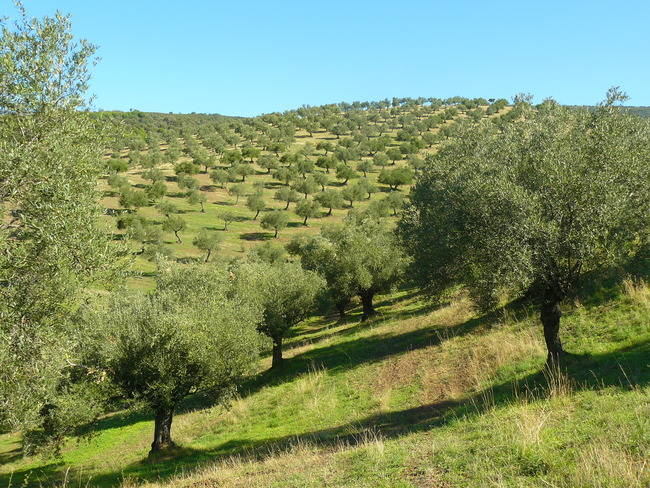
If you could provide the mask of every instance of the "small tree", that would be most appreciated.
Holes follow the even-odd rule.
[[[356,172],[350,167],[343,163],[341,163],[337,166],[336,173],[336,178],[342,180],[344,185],[348,184],[349,179],[356,177]]]
[[[293,240],[288,247],[289,253],[301,255],[303,267],[319,272],[327,281],[330,293],[342,314],[351,296],[357,295],[361,298],[363,309],[362,320],[366,320],[375,313],[373,302],[375,294],[389,289],[401,279],[404,272],[407,260],[392,232],[387,230],[380,220],[349,216],[344,225],[330,226],[321,230],[321,236],[300,237]]]
[[[248,197],[246,205],[247,205],[248,209],[255,213],[253,220],[257,220],[259,213],[265,208],[266,204],[264,200],[259,196],[259,195],[255,194]]]
[[[287,186],[295,179],[297,175],[294,171],[289,168],[284,167],[279,169],[273,174],[273,178],[281,182]]]
[[[207,201],[206,195],[202,192],[198,190],[192,190],[188,196],[188,202],[192,205],[199,204],[201,208],[201,213],[205,213],[204,205]]]
[[[402,153],[399,148],[397,148],[393,147],[386,151],[386,156],[392,161],[392,165],[393,164],[397,163],[395,162],[402,159]]]
[[[276,191],[274,197],[276,201],[286,202],[285,208],[283,209],[287,210],[291,202],[296,202],[300,200],[300,196],[297,191],[291,188],[287,187],[283,187]]]
[[[236,220],[236,217],[234,213],[230,211],[226,210],[221,212],[220,212],[219,216],[224,223],[224,231],[228,231],[228,225],[232,222]]]
[[[261,219],[260,224],[263,229],[272,229],[275,231],[274,238],[278,238],[278,232],[283,229],[288,225],[289,218],[286,212],[279,211],[275,210],[264,214]]]
[[[177,176],[177,184],[180,190],[185,190],[188,194],[195,190],[198,190],[199,186],[198,180],[187,174],[182,173]]]
[[[388,185],[391,190],[398,190],[400,185],[407,185],[413,183],[413,171],[407,167],[403,167],[390,170],[382,169],[378,178],[379,183]]]
[[[376,153],[373,157],[373,163],[378,166],[384,167],[388,164],[389,160],[389,157],[384,153]]]
[[[258,159],[257,164],[262,168],[267,170],[267,174],[270,174],[272,170],[276,170],[279,166],[279,162],[276,156],[268,154],[264,154]]]
[[[619,263],[633,252],[650,226],[650,130],[647,123],[613,106],[622,96],[614,89],[604,104],[595,110],[577,110],[548,101],[535,108],[522,103],[518,122],[499,127],[484,121],[478,127],[467,125],[429,162],[411,195],[412,203],[404,213],[399,227],[403,242],[416,263],[412,274],[417,281],[433,292],[456,283],[464,283],[484,308],[494,307],[498,293],[507,290],[512,296],[526,295],[537,300],[550,363],[558,361],[564,353],[559,333],[562,301],[574,290],[584,275]]]
[[[242,157],[244,158],[248,158],[252,165],[255,161],[260,155],[261,151],[260,149],[253,146],[247,145],[249,146],[245,146],[242,150]]]
[[[156,208],[160,213],[166,217],[169,217],[170,215],[178,212],[178,208],[175,204],[168,200],[161,200],[156,206]]]
[[[255,169],[250,165],[246,164],[240,164],[234,167],[234,169],[236,174],[242,177],[241,181],[244,182],[247,176],[253,175],[255,173]]]
[[[259,331],[271,338],[273,343],[272,362],[272,369],[281,367],[283,363],[282,350],[283,339],[289,330],[308,317],[314,308],[317,295],[324,285],[323,281],[316,273],[305,270],[297,263],[280,262],[272,264],[260,260],[241,263],[235,271],[237,287],[245,302],[257,304],[263,311],[263,318],[259,327]]]
[[[147,196],[152,200],[158,200],[166,195],[167,191],[166,184],[161,180],[155,180],[151,184],[147,186],[146,191]]]
[[[315,193],[318,189],[318,185],[312,176],[306,178],[298,180],[293,186],[296,191],[304,195],[304,198],[307,199],[308,195]]]
[[[303,200],[298,203],[296,207],[295,212],[298,216],[303,217],[303,225],[307,226],[307,219],[320,216],[320,205],[317,201],[309,200]]]
[[[304,178],[308,174],[313,172],[315,167],[315,163],[311,160],[306,158],[304,158],[297,161],[294,166],[296,172]]]
[[[174,172],[178,175],[184,174],[188,175],[192,175],[196,174],[200,172],[200,166],[191,161],[186,161],[178,163],[174,166]]]
[[[225,185],[229,180],[228,172],[222,169],[218,169],[210,172],[210,178],[214,184],[216,184],[223,188],[225,187]]]
[[[331,217],[333,209],[339,209],[343,207],[344,200],[340,192],[335,190],[327,190],[320,193],[315,196],[314,199],[321,204],[322,207],[329,209],[327,215]]]
[[[126,235],[128,238],[140,243],[141,247],[138,254],[143,254],[147,245],[158,245],[162,243],[162,233],[160,228],[147,221],[147,219],[130,214],[123,219],[118,220],[118,228],[124,228],[126,231]]]
[[[139,190],[135,190],[126,186],[121,189],[119,200],[120,205],[130,211],[149,205],[149,199],[147,195],[144,191]]]
[[[242,184],[237,184],[232,186],[229,190],[230,193],[236,197],[235,204],[238,204],[239,198],[245,194],[246,192],[246,186]]]
[[[330,173],[330,170],[337,168],[338,162],[334,157],[328,156],[321,156],[317,158],[316,165],[321,168],[325,169],[326,173]]]
[[[319,150],[323,150],[325,155],[329,154],[327,153],[334,150],[334,146],[331,142],[327,141],[319,141],[316,145],[316,149]]]
[[[363,192],[367,194],[367,198],[370,199],[373,193],[378,193],[378,188],[372,181],[367,178],[360,178],[356,184],[356,186],[360,187],[363,191]]]
[[[397,216],[397,211],[403,207],[404,203],[404,195],[400,192],[390,192],[382,201],[386,202],[387,207],[393,210],[393,216]]]
[[[341,192],[341,195],[343,199],[349,202],[351,208],[353,208],[354,201],[359,201],[363,199],[365,195],[365,191],[363,187],[357,184],[344,188]]]
[[[110,379],[120,389],[122,394],[153,410],[155,415],[154,434],[150,455],[174,445],[171,434],[173,416],[181,401],[189,395],[198,392],[216,401],[228,399],[240,379],[253,371],[260,344],[257,329],[260,314],[252,304],[228,298],[230,288],[227,271],[201,267],[184,268],[161,272],[154,292],[146,295],[133,293],[115,296],[106,310],[96,314],[88,328],[93,337],[93,356],[101,359],[100,369],[107,372]]]
[[[372,172],[374,168],[374,166],[373,161],[365,159],[367,160],[363,160],[357,164],[357,170],[362,172],[365,178],[366,176],[367,178],[367,173]]]
[[[230,166],[234,166],[238,164],[243,160],[243,157],[240,150],[233,150],[225,151],[221,159],[225,163]]]
[[[203,228],[199,233],[193,240],[193,245],[202,251],[206,252],[205,262],[208,262],[212,252],[218,249],[223,241],[223,236],[213,231],[209,231]]]
[[[177,215],[169,215],[163,223],[163,230],[167,232],[173,232],[176,238],[178,243],[183,243],[178,233],[186,229],[186,224],[185,220],[181,217]]]
[[[328,176],[324,173],[320,172],[316,172],[313,176],[314,181],[319,185],[321,186],[321,191],[325,191],[325,186],[329,184],[329,180]]]

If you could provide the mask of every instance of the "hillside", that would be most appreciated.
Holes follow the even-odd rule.
[[[510,109],[505,100],[491,101],[456,97],[448,100],[428,99],[403,99],[302,108],[298,110],[246,119],[197,114],[178,115],[168,114],[102,112],[97,116],[115,123],[119,130],[112,150],[106,153],[107,176],[101,183],[108,227],[118,240],[130,236],[129,244],[135,256],[134,275],[130,282],[134,287],[150,286],[148,275],[155,271],[154,255],[161,252],[180,260],[203,259],[207,254],[192,243],[201,231],[214,235],[220,241],[210,258],[239,256],[251,248],[268,241],[285,243],[299,233],[315,233],[325,224],[340,221],[350,210],[367,211],[391,219],[397,216],[415,173],[442,141],[453,136],[455,125],[463,121],[476,122],[488,116],[498,123],[506,123]],[[274,229],[263,229],[259,223],[267,212],[287,209],[288,224],[274,240]],[[381,175],[400,168],[406,172],[402,183],[392,188]],[[163,227],[171,214],[180,217],[185,227],[176,235]],[[306,222],[298,206],[303,199],[318,204]],[[331,212],[319,197],[325,190],[339,196]],[[132,224],[118,225],[118,219],[137,216],[144,219],[142,227],[133,230]],[[296,191],[288,203],[276,197],[278,191]],[[246,205],[252,197],[261,203],[259,215]],[[161,200],[174,206],[174,211],[165,215],[159,208]],[[151,190],[155,183],[163,188],[155,195]]]
[[[358,309],[343,324],[322,316],[304,323],[287,342],[287,368],[279,373],[265,371],[270,359],[264,359],[259,376],[250,380],[228,408],[203,406],[198,399],[187,402],[175,421],[177,449],[155,462],[145,461],[151,438],[151,417],[137,412],[116,413],[103,419],[88,439],[69,440],[60,461],[21,457],[19,439],[13,435],[0,435],[0,486],[47,486],[64,479],[66,486],[133,486],[137,480],[151,483],[146,486],[239,487],[503,487],[646,487],[650,481],[647,459],[650,454],[650,348],[650,289],[639,279],[619,274],[586,291],[567,307],[563,335],[570,356],[566,373],[551,375],[541,373],[546,353],[537,317],[526,303],[511,304],[488,316],[475,315],[463,294],[453,294],[441,303],[429,303],[412,290],[403,290],[378,299],[380,315],[368,323],[358,323]]]

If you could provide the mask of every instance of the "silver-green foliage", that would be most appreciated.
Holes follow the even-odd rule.
[[[519,103],[519,119],[500,127],[486,121],[475,127],[464,125],[459,127],[460,135],[430,158],[411,194],[411,203],[403,215],[399,228],[404,244],[414,258],[413,276],[423,285],[437,290],[459,282],[468,286],[479,303],[489,308],[504,289],[515,295],[528,292],[542,301],[542,321],[551,314],[559,328],[559,302],[569,294],[585,273],[615,265],[635,251],[650,227],[650,127],[646,121],[630,115],[615,105],[624,96],[613,88],[602,105],[591,111],[568,108],[549,100],[537,107]],[[562,348],[555,333],[558,353]]]
[[[173,411],[186,396],[200,391],[218,401],[228,397],[239,380],[251,372],[258,356],[260,338],[257,329],[261,316],[255,302],[243,300],[230,292],[229,274],[225,269],[207,266],[175,267],[167,269],[163,264],[155,292],[148,294],[127,293],[115,295],[106,308],[91,316],[95,350],[94,357],[99,358],[99,367],[107,372],[110,379],[122,394],[154,410],[156,414]]]
[[[257,259],[249,259],[238,264],[235,271],[238,295],[245,298],[245,302],[254,304],[262,310],[263,318],[258,329],[273,340],[274,346],[274,366],[278,366],[282,360],[281,355],[282,340],[289,329],[308,317],[313,311],[317,296],[324,286],[324,281],[317,273],[303,269],[298,263],[280,262],[271,263]]]
[[[74,341],[69,320],[82,293],[111,270],[116,262],[114,250],[100,222],[97,182],[103,169],[100,159],[105,138],[97,120],[85,112],[84,94],[89,76],[88,66],[94,54],[94,47],[84,41],[74,43],[68,17],[57,14],[54,18],[30,19],[22,8],[17,22],[0,21],[0,203],[8,214],[0,219],[0,422],[12,428],[35,428],[44,425],[46,411],[60,410],[72,402],[64,398],[70,390],[64,383],[65,372],[75,362]]]
[[[535,283],[566,293],[582,272],[617,263],[650,226],[650,127],[647,122],[627,114],[614,106],[612,98],[595,111],[575,110],[549,101],[536,108],[529,107],[521,119],[500,130],[486,122],[477,129],[467,126],[461,136],[432,158],[412,192],[410,204],[400,226],[405,243],[416,259],[418,274],[425,284],[447,285],[460,279],[488,302],[504,287],[525,290]]]

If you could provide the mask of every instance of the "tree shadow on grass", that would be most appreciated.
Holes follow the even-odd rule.
[[[385,299],[375,302],[379,313],[368,321],[361,321],[362,313],[362,308],[358,306],[347,310],[345,316],[332,323],[332,319],[324,319],[316,326],[299,329],[292,329],[286,339],[284,348],[288,350],[292,347],[299,347],[309,344],[317,345],[318,343],[333,337],[342,337],[355,334],[362,330],[369,329],[382,325],[388,320],[393,320],[403,318],[411,318],[427,314],[441,305],[433,302],[420,302],[416,307],[400,310],[389,310],[384,313],[381,309],[412,299],[420,293],[412,290],[403,295],[397,296],[387,295]],[[313,336],[331,328],[330,333]],[[297,338],[304,336],[302,340]]]
[[[435,345],[451,337],[465,335],[493,321],[495,317],[491,314],[469,320],[455,326],[447,327],[431,327],[421,328],[401,334],[385,333],[362,338],[353,339],[313,349],[286,359],[283,368],[278,370],[269,370],[259,375],[243,386],[241,391],[243,396],[252,394],[264,387],[277,385],[290,381],[296,377],[316,368],[323,368],[334,374],[339,374],[354,368],[362,364],[372,364],[393,356]],[[382,322],[370,321],[362,327],[371,327]],[[353,334],[357,329],[348,333],[344,330],[340,331],[340,335]]]
[[[250,232],[248,233],[243,233],[239,235],[240,239],[248,241],[265,241],[273,239],[273,234],[265,232]]]
[[[146,481],[165,480],[176,475],[201,468],[206,464],[225,460],[234,456],[243,461],[258,461],[288,450],[297,445],[310,445],[317,449],[349,448],[365,443],[370,436],[379,436],[383,439],[398,439],[405,435],[427,431],[444,426],[458,419],[481,415],[490,410],[504,407],[521,401],[524,394],[527,402],[548,398],[553,384],[544,371],[537,371],[515,382],[506,382],[472,394],[460,400],[445,400],[402,410],[372,414],[360,420],[324,429],[318,429],[293,435],[260,439],[231,439],[209,449],[178,448],[159,462],[142,461],[129,466],[120,473],[109,473],[94,477],[93,482],[101,486],[115,486],[125,477]],[[563,373],[572,380],[573,391],[592,390],[596,391],[612,387],[627,391],[650,383],[650,371],[647,366],[650,355],[650,343],[646,341],[606,354],[589,356],[568,355]]]

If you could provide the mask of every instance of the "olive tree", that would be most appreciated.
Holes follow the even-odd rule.
[[[354,184],[345,188],[341,191],[341,195],[343,199],[349,202],[350,208],[353,208],[354,201],[359,201],[363,199],[366,193],[364,187],[358,184]]]
[[[260,224],[263,229],[274,229],[274,238],[278,238],[278,232],[283,229],[287,227],[289,220],[287,213],[279,210],[273,210],[275,211],[268,212],[263,215],[260,221]]]
[[[240,183],[241,184],[236,184],[232,186],[229,190],[229,194],[235,195],[235,204],[238,204],[239,198],[245,194],[247,190],[245,185]]]
[[[75,394],[66,376],[71,370],[70,361],[76,361],[76,335],[72,315],[88,290],[103,282],[110,282],[112,273],[122,261],[101,220],[100,193],[97,183],[104,169],[101,160],[103,148],[108,147],[107,126],[85,110],[87,106],[84,99],[95,49],[90,43],[73,39],[69,17],[62,15],[33,19],[21,7],[15,21],[0,20],[0,209],[0,241],[0,429],[7,431],[39,429],[44,435],[39,440],[61,439],[71,426],[88,419],[80,409],[90,412],[90,403]],[[31,453],[30,438],[24,437],[24,448]]]
[[[192,394],[200,393],[218,402],[229,396],[241,378],[252,372],[258,353],[260,342],[257,329],[261,315],[253,303],[229,297],[230,284],[227,271],[208,267],[196,266],[163,270],[157,280],[156,290],[149,294],[124,293],[116,295],[105,308],[91,315],[90,329],[101,367],[123,395],[154,411],[154,433],[150,455],[173,445],[171,433],[173,414],[183,399]]]
[[[213,251],[217,250],[223,241],[223,236],[213,231],[209,231],[205,229],[202,229],[193,240],[192,242],[195,247],[200,250],[206,252],[205,262],[209,262],[208,261]]]
[[[383,169],[380,173],[377,182],[388,185],[391,190],[398,190],[400,185],[407,185],[413,183],[413,170],[407,167],[403,167],[390,170]]]
[[[499,129],[485,120],[477,127],[463,126],[459,137],[447,144],[427,165],[412,192],[410,205],[403,215],[399,228],[405,246],[414,258],[413,276],[424,286],[435,292],[454,283],[464,283],[480,304],[489,309],[496,303],[496,296],[505,290],[514,296],[525,294],[537,300],[550,363],[564,355],[560,335],[561,302],[574,290],[585,274],[615,265],[631,253],[650,224],[650,131],[647,121],[636,118],[615,106],[623,95],[613,88],[604,103],[592,111],[567,108],[548,100],[537,108],[524,107],[518,120]]]
[[[289,207],[290,203],[300,201],[300,196],[298,192],[292,188],[288,187],[282,187],[275,192],[274,199],[282,202],[286,202],[285,209],[286,211]]]
[[[239,264],[235,270],[235,282],[240,295],[244,297],[243,301],[256,304],[262,311],[262,319],[259,326],[259,331],[271,338],[273,344],[272,349],[272,368],[281,367],[283,362],[282,351],[283,339],[289,330],[308,317],[313,311],[317,296],[324,284],[322,279],[317,273],[305,270],[297,263],[279,262],[272,264],[259,260],[255,261],[249,260]]]
[[[344,201],[340,191],[332,190],[327,190],[314,196],[314,199],[319,202],[321,206],[328,209],[327,216],[332,216],[332,209],[338,209],[342,208]]]
[[[348,302],[351,296],[358,295],[361,300],[363,309],[362,321],[375,314],[373,303],[375,294],[388,290],[402,278],[407,260],[395,236],[380,220],[350,214],[343,225],[335,225],[321,229],[321,236],[300,237],[293,240],[288,247],[290,253],[301,256],[303,266],[320,273],[327,281],[331,296],[336,300]]]
[[[213,183],[217,184],[223,188],[225,184],[229,181],[229,177],[228,172],[222,169],[217,169],[210,172],[210,178]]]
[[[246,205],[248,209],[255,213],[253,220],[257,220],[260,212],[266,207],[266,203],[259,194],[253,194],[248,197]]]
[[[318,201],[310,200],[305,200],[303,199],[296,205],[295,212],[298,216],[303,217],[303,225],[308,226],[307,222],[308,218],[317,217],[321,215],[320,207],[321,207]]]
[[[199,204],[201,209],[201,213],[205,213],[205,204],[207,201],[207,197],[204,193],[199,190],[192,190],[189,194],[187,198],[189,204],[193,205],[195,204]]]
[[[162,227],[164,231],[169,232],[173,232],[176,238],[178,243],[183,243],[178,233],[186,229],[187,225],[184,219],[178,215],[169,215],[163,223]]]
[[[225,210],[220,212],[219,211],[218,217],[224,222],[224,226],[223,230],[226,231],[228,230],[228,225],[237,219],[236,215],[231,211],[229,210]]]

